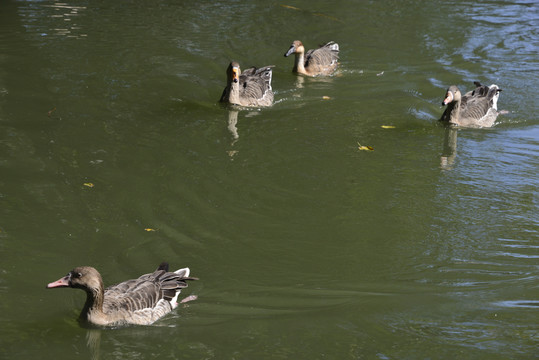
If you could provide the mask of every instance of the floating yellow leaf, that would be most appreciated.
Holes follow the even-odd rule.
[[[298,8],[293,6],[281,4],[280,6],[282,7],[291,9],[296,10],[301,10]]]
[[[390,125],[389,125],[382,125],[381,127],[385,129],[392,129],[397,127]]]
[[[329,100],[332,98],[328,96],[323,96],[322,99],[325,100]]]
[[[358,141],[358,148],[359,150],[372,151],[374,150],[374,148],[370,146],[365,146],[361,145]]]
[[[148,232],[155,232],[156,230],[157,229],[149,228],[145,228],[144,230]]]
[[[83,185],[87,187],[93,188],[94,186],[94,184],[92,183],[84,183]]]

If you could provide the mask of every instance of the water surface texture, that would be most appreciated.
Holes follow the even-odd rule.
[[[536,356],[539,345],[539,122],[537,102],[539,83],[539,8],[536,1],[292,1],[33,1],[3,0],[0,7],[0,351],[6,359],[153,359],[526,359]],[[199,296],[152,326],[94,330],[76,321],[86,295],[78,289],[46,290],[44,286],[80,264],[97,267],[108,286],[153,270],[165,259],[175,269],[188,265],[199,280],[183,292]],[[453,83],[468,92],[475,81],[503,88],[497,108],[507,111],[491,129],[455,129],[438,123],[446,88]],[[276,102],[272,108],[233,111],[217,102],[226,83],[226,68],[232,59],[244,67],[274,65],[273,84]],[[292,74],[293,60],[282,55],[297,38],[309,49],[331,40],[339,42],[341,59],[339,71],[330,78],[303,78]],[[358,150],[358,143],[375,150]]]

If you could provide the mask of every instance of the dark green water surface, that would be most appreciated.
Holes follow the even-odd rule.
[[[11,359],[527,359],[537,357],[539,345],[539,125],[537,97],[539,86],[539,7],[536,1],[290,1],[31,1],[3,0],[0,4],[0,358]],[[80,290],[44,288],[79,264],[97,267],[107,286],[152,271],[165,259],[174,269],[186,266],[200,279],[183,292],[199,296],[153,325],[106,330],[90,329],[76,321],[86,296]],[[470,91],[474,80],[503,88],[497,108],[509,111],[490,129],[454,129],[438,123],[444,91],[451,83]],[[275,65],[273,83],[276,103],[270,108],[233,111],[217,103],[225,84],[229,60],[248,66]],[[293,60],[282,56],[296,38],[310,48],[331,40],[340,43],[340,70],[330,78],[303,78],[292,74]],[[358,144],[374,147],[374,151],[358,151]]]

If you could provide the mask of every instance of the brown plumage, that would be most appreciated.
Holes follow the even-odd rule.
[[[295,61],[293,69],[293,72],[309,76],[318,76],[331,75],[337,68],[339,57],[339,45],[332,41],[319,47],[318,49],[310,50],[305,53],[305,49],[301,41],[297,40],[292,43],[289,49],[284,55],[286,57],[292,54],[295,54]]]
[[[222,94],[220,101],[236,105],[251,107],[270,106],[273,104],[274,96],[271,85],[272,75],[272,70],[273,66],[267,66],[260,68],[252,67],[246,70],[242,74],[239,63],[232,61],[227,69],[227,85]]]
[[[448,105],[440,120],[448,122],[455,125],[466,127],[492,127],[499,113],[497,110],[497,102],[501,89],[495,84],[488,86],[482,85],[478,82],[474,82],[476,88],[463,95],[461,93],[457,86],[453,85],[448,88],[444,99],[441,105]]]
[[[168,263],[162,263],[153,273],[145,274],[136,279],[129,280],[104,289],[102,278],[98,271],[94,267],[84,266],[75,268],[64,277],[47,285],[47,288],[68,287],[83,289],[87,295],[86,303],[79,317],[95,325],[108,326],[114,326],[126,324],[132,324],[147,325],[151,324],[178,306],[177,300],[182,288],[188,287],[186,280],[198,280],[189,276],[189,268],[180,269],[174,272],[168,272]]]

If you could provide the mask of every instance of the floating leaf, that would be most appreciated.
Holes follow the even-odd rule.
[[[56,107],[55,106],[52,110],[48,111],[48,117],[51,117],[52,113],[56,111]]]
[[[84,183],[83,185],[87,187],[92,188],[94,187],[94,184],[92,183]]]
[[[381,127],[385,129],[392,129],[397,127],[390,125],[389,125],[382,125]]]
[[[148,232],[155,232],[156,230],[157,229],[149,228],[145,228],[144,230]]]
[[[374,151],[374,148],[370,146],[365,146],[361,145],[358,141],[358,148],[359,150],[368,151]]]
[[[332,98],[328,96],[323,96],[322,99],[325,100],[329,100]]]
[[[376,76],[382,76],[384,73],[384,71],[381,72],[376,74]]]
[[[291,9],[296,10],[302,10],[298,8],[293,6],[281,4],[280,6],[282,7]]]

